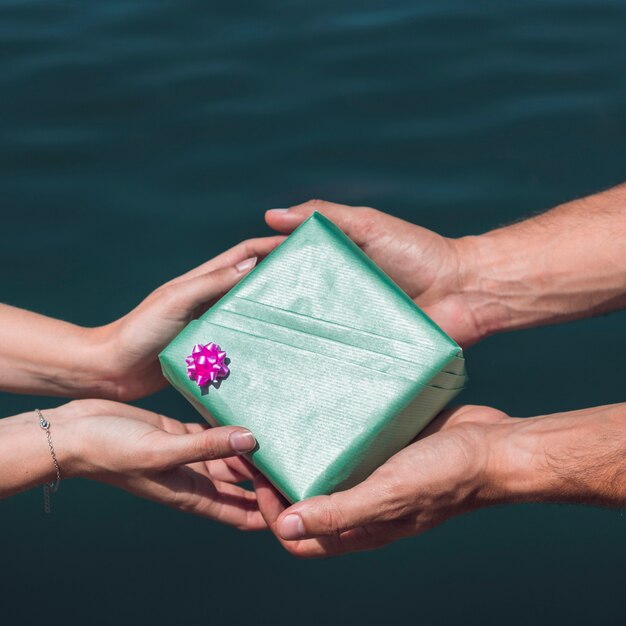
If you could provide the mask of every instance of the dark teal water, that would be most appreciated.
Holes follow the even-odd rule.
[[[92,326],[120,316],[158,284],[246,237],[266,233],[262,210],[315,197],[374,206],[449,235],[476,233],[626,179],[626,3],[620,0],[495,2],[477,1],[212,2],[0,0],[0,300]],[[622,512],[570,506],[511,506],[463,516],[426,535],[374,552],[330,561],[300,562],[282,552],[269,535],[242,533],[150,504],[103,486],[77,481],[62,485],[52,518],[43,517],[39,490],[0,503],[0,624],[361,624],[625,624],[626,518]],[[495,337],[468,351],[472,382],[462,401],[495,405],[515,415],[530,415],[624,400],[625,317],[623,313],[559,327]],[[142,403],[179,418],[196,419],[189,406],[170,389]],[[57,401],[2,395],[0,416]]]

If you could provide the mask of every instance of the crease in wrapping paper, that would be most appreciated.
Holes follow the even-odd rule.
[[[423,365],[427,365],[431,353],[416,352],[415,345],[396,340],[391,340],[383,336],[346,327],[333,323],[262,304],[240,297],[236,297],[220,307],[218,315],[222,319],[226,318],[225,325],[229,326],[228,321],[229,313],[232,321],[232,315],[244,318],[247,320],[238,325],[248,329],[253,328],[255,323],[268,324],[282,328],[288,335],[290,331],[309,337],[312,335],[318,338],[336,342],[344,349],[359,348],[377,354],[378,358],[385,359],[385,351],[392,351],[391,356],[399,360]],[[459,374],[452,369],[443,369],[451,374]],[[213,316],[213,324],[217,318]]]
[[[211,424],[237,424],[251,429],[260,445],[248,458],[292,501],[349,487],[363,479],[408,442],[464,387],[465,367],[461,349],[434,324],[366,255],[325,218],[315,214],[201,318],[190,323],[160,356],[165,376]],[[229,353],[231,375],[218,387],[203,391],[187,378],[184,361],[194,343],[216,342]]]
[[[349,361],[364,368],[405,378],[409,380],[420,380],[420,376],[416,374],[412,377],[410,371],[399,370],[399,362],[392,357],[347,344],[342,344],[338,346],[324,337],[306,334],[291,328],[283,327],[275,328],[270,324],[270,332],[275,334],[269,339],[263,331],[264,321],[254,318],[245,317],[243,322],[234,317],[227,316],[224,320],[223,310],[211,320],[211,324],[239,331],[253,336],[296,349],[323,355],[330,361],[335,361],[339,362],[338,368],[344,361]],[[463,388],[464,377],[443,371],[435,375],[436,383],[431,382],[432,385],[447,389]],[[401,367],[407,367],[405,363]]]

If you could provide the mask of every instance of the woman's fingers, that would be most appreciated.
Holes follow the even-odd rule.
[[[189,466],[196,471],[205,474],[214,480],[218,480],[234,484],[242,483],[248,480],[247,478],[232,468],[227,464],[225,459],[218,459],[200,463],[196,463]]]
[[[192,278],[171,284],[161,290],[161,301],[169,313],[179,312],[180,317],[187,318],[189,314],[202,305],[205,305],[218,298],[229,290],[256,266],[257,257],[250,257],[234,265],[218,269],[214,271],[198,275]]]
[[[252,480],[258,471],[250,466],[242,457],[230,457],[229,458],[214,460],[190,465],[198,471],[206,473],[213,479],[235,484]]]
[[[224,463],[233,471],[242,476],[244,480],[252,481],[252,480],[261,473],[244,457],[230,457],[223,460]]]
[[[260,259],[265,257],[284,241],[285,237],[280,235],[270,237],[250,239],[242,242],[199,266],[174,279],[167,284],[170,285],[190,279],[220,269],[234,266],[249,258],[256,257]]]
[[[253,450],[257,442],[251,432],[241,427],[227,427],[209,428],[200,424],[185,424],[139,408],[108,401],[96,404],[89,416],[89,424],[83,422],[89,433],[95,436],[106,457],[96,462],[91,473],[99,479],[127,490],[137,495],[186,511],[221,521],[247,530],[264,529],[266,525],[258,509],[255,494],[231,483],[249,479],[251,471],[242,458],[232,456]]]
[[[187,512],[206,517],[235,526],[243,530],[258,530],[268,528],[259,510],[255,493],[238,486],[220,481],[213,481],[187,467],[179,470],[180,474],[186,476],[188,483],[187,491],[179,486],[178,497],[182,504],[179,508]]]
[[[179,467],[169,471],[129,478],[124,488],[134,494],[191,514],[199,515],[234,526],[243,530],[264,530],[267,526],[257,506],[255,494],[240,487],[219,481],[215,481],[189,467]]]
[[[200,309],[205,308],[232,288],[248,273],[254,268],[258,260],[264,257],[283,241],[285,237],[270,237],[265,239],[250,240],[214,259],[167,283],[155,291],[145,302],[157,303],[161,312],[165,312],[168,318],[177,321],[186,321]]]
[[[251,451],[255,447],[256,442],[251,432],[245,429],[237,427],[218,427],[196,433],[182,434],[174,434],[165,432],[161,430],[154,430],[142,437],[138,444],[138,448],[136,456],[141,465],[146,469],[160,471],[180,465],[220,458]]]
[[[258,474],[253,481],[254,490],[256,495],[259,508],[268,526],[274,527],[279,515],[290,505],[262,474]]]

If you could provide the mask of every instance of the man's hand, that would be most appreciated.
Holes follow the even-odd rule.
[[[463,407],[443,414],[424,433],[419,440],[395,455],[363,482],[349,490],[300,502],[285,510],[287,504],[265,478],[260,476],[255,479],[255,488],[260,508],[265,520],[286,549],[297,556],[329,556],[349,552],[376,548],[404,537],[421,533],[453,516],[490,503],[492,488],[488,483],[491,444],[496,435],[511,419],[499,411],[485,407]]]
[[[466,406],[444,412],[415,442],[394,456],[363,482],[349,490],[306,500],[289,507],[267,480],[259,476],[255,480],[258,503],[265,520],[286,549],[293,554],[302,557],[327,556],[379,547],[401,538],[422,533],[453,516],[493,504],[531,501],[597,503],[609,506],[625,506],[626,501],[626,403],[534,418],[512,418],[490,407]]]
[[[266,220],[269,226],[283,233],[290,233],[314,211],[318,211],[329,218],[338,226],[356,243],[433,319],[453,338],[464,347],[479,340],[482,335],[464,287],[465,265],[471,257],[466,240],[449,239],[428,230],[368,207],[353,207],[317,200],[313,200],[289,209],[276,209],[266,212]]]
[[[357,208],[315,200],[287,209],[277,209],[266,212],[266,222],[282,233],[290,233],[315,210],[331,219],[373,259],[436,322],[454,339],[465,347],[493,333],[565,321],[626,308],[626,184],[601,193],[564,204],[530,219],[480,235],[451,239],[370,208]]]

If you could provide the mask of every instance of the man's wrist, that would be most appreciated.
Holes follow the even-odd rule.
[[[499,332],[505,329],[506,324],[502,299],[505,294],[499,294],[500,299],[494,297],[493,293],[489,288],[490,276],[500,254],[493,242],[488,240],[487,235],[467,236],[454,240],[459,266],[459,287],[460,295],[471,312],[473,323],[478,335],[474,341],[481,340],[492,334]]]
[[[509,422],[494,429],[491,434],[487,479],[494,502],[568,502],[597,503],[609,506],[624,506],[626,502],[626,486],[623,477],[626,473],[626,403],[530,418],[512,418]]]
[[[460,286],[462,294],[472,314],[480,339],[501,332],[528,327],[555,317],[555,313],[544,309],[542,302],[542,285],[548,281],[548,272],[532,249],[539,241],[528,238],[527,247],[519,246],[520,235],[506,227],[480,235],[464,237],[456,240],[459,262]]]
[[[505,503],[539,501],[547,498],[552,490],[552,482],[549,467],[546,463],[544,433],[544,423],[540,423],[543,418],[511,418],[507,423],[496,426],[491,432],[490,449],[487,474],[487,480],[494,503]]]
[[[469,236],[455,240],[459,259],[460,293],[472,313],[475,325],[481,337],[499,332],[561,322],[616,310],[626,305],[626,268],[619,262],[626,233],[626,213],[623,208],[626,185],[605,192],[567,203],[526,220],[476,236]]]

